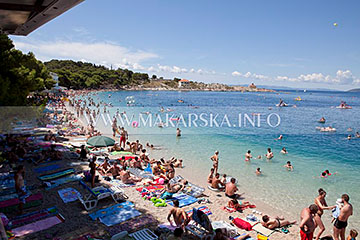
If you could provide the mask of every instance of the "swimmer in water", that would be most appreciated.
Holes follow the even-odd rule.
[[[289,171],[293,171],[293,167],[290,161],[287,161],[287,164],[282,167],[288,168],[286,169]]]
[[[352,138],[351,134],[350,136],[349,134],[347,137],[348,140],[351,140]]]
[[[262,175],[261,169],[259,168],[257,168],[255,174],[256,172],[257,177],[258,176]]]
[[[270,147],[269,149],[268,147],[267,151],[266,156],[268,160],[272,159],[274,155],[273,154]]]
[[[282,140],[283,139],[283,135],[281,135],[276,139],[278,140]]]
[[[249,149],[248,151],[245,155],[245,161],[250,161],[252,157],[251,152]]]
[[[356,136],[355,134],[356,138],[360,138],[360,133],[358,132],[356,132]]]
[[[288,153],[285,147],[283,147],[281,151],[282,154],[287,154]]]

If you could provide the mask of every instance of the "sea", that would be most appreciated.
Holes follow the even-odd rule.
[[[329,205],[335,205],[336,200],[344,193],[348,194],[354,207],[354,215],[350,220],[350,226],[360,226],[360,218],[358,212],[360,208],[360,138],[355,138],[355,133],[360,130],[360,93],[348,92],[278,90],[274,93],[250,92],[211,92],[189,91],[129,91],[94,92],[89,95],[95,101],[110,104],[104,114],[102,106],[101,113],[95,120],[97,127],[104,133],[111,134],[111,120],[116,114],[119,125],[123,125],[128,132],[131,140],[139,139],[144,143],[152,144],[161,150],[151,152],[150,157],[158,158],[162,157],[169,158],[173,156],[183,159],[185,167],[194,172],[194,176],[205,180],[212,165],[210,158],[216,150],[220,152],[219,171],[235,177],[239,183],[240,192],[244,192],[249,196],[260,200],[272,207],[292,215],[298,216],[302,208],[313,203],[319,188],[323,188],[328,193],[326,199]],[[275,155],[270,161],[263,157],[269,147]],[[335,108],[344,100],[353,109],[343,109]],[[250,149],[253,159],[249,162],[244,162],[244,155]],[[323,132],[318,129],[329,126],[336,128],[336,132]],[[288,171],[284,166],[290,160],[295,171]],[[326,169],[333,174],[326,178],[319,177]],[[289,107],[276,107],[281,98]],[[176,127],[181,129],[182,137],[176,137]],[[256,176],[255,172],[256,168],[260,168],[263,176]],[[284,146],[288,150],[287,154],[279,153]],[[328,211],[325,217],[330,221],[332,212]],[[326,123],[318,123],[321,117],[326,118]],[[284,135],[282,140],[276,140],[280,135]],[[350,141],[347,135],[352,135]],[[89,96],[79,98],[85,99]]]

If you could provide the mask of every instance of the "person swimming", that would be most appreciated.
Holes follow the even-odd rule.
[[[288,152],[284,146],[280,152],[283,154],[287,154]]]
[[[267,151],[266,156],[268,160],[272,159],[274,155],[273,154],[270,147],[269,149],[268,147]]]
[[[262,175],[262,172],[260,168],[257,168],[255,172],[257,176],[258,176]]]
[[[290,161],[287,161],[287,164],[282,167],[288,168],[286,169],[289,171],[293,171],[293,166]]]

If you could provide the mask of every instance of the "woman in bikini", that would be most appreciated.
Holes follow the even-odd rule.
[[[320,237],[325,230],[325,227],[321,219],[322,213],[323,215],[323,210],[330,210],[336,207],[334,206],[328,207],[327,203],[325,199],[326,195],[326,193],[321,187],[318,191],[319,195],[315,198],[315,203],[318,207],[318,212],[316,216],[315,215],[315,220],[317,224],[319,227],[319,231],[315,239],[318,240],[320,239]]]

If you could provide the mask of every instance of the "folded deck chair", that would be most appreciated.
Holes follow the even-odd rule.
[[[196,236],[202,239],[209,236],[214,236],[214,231],[210,220],[206,214],[199,210],[195,208],[193,208],[193,213],[192,217],[193,221],[187,227],[186,225],[186,229]]]
[[[79,196],[78,198],[80,202],[84,205],[85,209],[88,211],[96,207],[99,200],[106,198],[110,196],[112,197],[115,202],[118,202],[118,200],[123,200],[127,197],[121,189],[113,187],[111,188],[106,188],[102,186],[96,187],[91,189],[91,188],[86,185],[83,181],[79,181],[80,185],[84,187],[90,193],[84,196]]]
[[[135,239],[136,240],[157,240],[158,238],[153,232],[146,228],[144,229],[143,229],[134,233],[128,235],[131,237]]]
[[[139,178],[144,178],[153,179],[154,177],[154,175],[141,170],[136,168],[129,168],[127,169],[131,172],[130,173]]]
[[[224,221],[215,221],[211,223],[214,230],[215,229],[222,229],[224,234],[228,237],[231,238],[233,238],[239,235],[237,231],[237,228]]]

